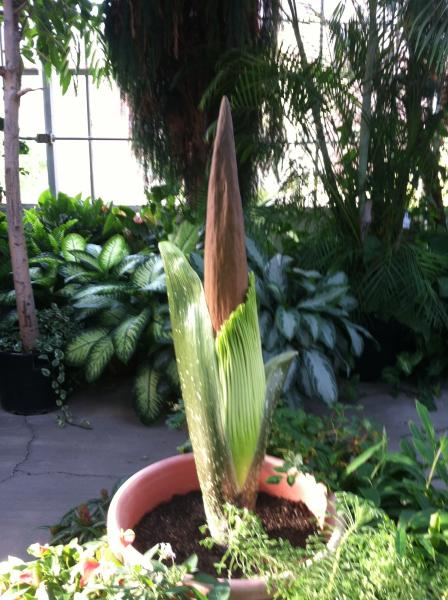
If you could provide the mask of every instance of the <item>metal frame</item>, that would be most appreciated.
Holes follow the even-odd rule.
[[[90,88],[90,77],[88,68],[70,69],[71,74],[85,77],[86,93],[86,110],[87,136],[55,136],[53,130],[52,83],[46,78],[43,68],[41,71],[37,68],[32,67],[23,69],[23,75],[31,75],[38,76],[42,71],[42,84],[45,133],[38,133],[34,136],[20,136],[20,140],[46,144],[47,170],[48,184],[52,195],[56,198],[58,191],[57,162],[57,154],[53,148],[56,141],[82,141],[88,143],[90,189],[92,201],[95,199],[94,150],[92,141],[133,141],[128,137],[97,137],[92,135],[92,128]],[[319,48],[319,59],[322,59],[325,12],[325,0],[320,0],[320,9],[319,13],[320,23]],[[317,202],[318,164],[318,154],[316,146],[316,153],[314,163],[314,202]],[[3,30],[0,26],[0,64],[4,64]]]

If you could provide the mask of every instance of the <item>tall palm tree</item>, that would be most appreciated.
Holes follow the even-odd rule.
[[[151,167],[154,174],[169,180],[178,179],[183,181],[188,199],[194,204],[204,195],[210,146],[205,136],[217,113],[218,99],[203,110],[198,107],[204,92],[215,75],[219,62],[227,52],[242,48],[267,48],[275,42],[279,9],[277,0],[106,0],[104,6],[106,15],[105,30],[108,52],[114,75],[131,112],[131,130],[135,152],[147,168]],[[250,119],[245,114],[245,122],[250,124],[250,134],[256,135],[260,112],[252,109]],[[248,187],[243,185],[253,174],[249,165],[245,175],[240,171],[243,187],[243,196]]]

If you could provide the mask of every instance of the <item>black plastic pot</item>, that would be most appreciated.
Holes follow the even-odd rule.
[[[44,365],[35,355],[14,353],[0,352],[0,398],[3,409],[14,414],[26,415],[46,413],[56,409],[56,397],[51,385],[50,379],[42,374],[41,370]]]

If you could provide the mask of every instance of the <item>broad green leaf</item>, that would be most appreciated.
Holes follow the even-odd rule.
[[[221,401],[220,385],[213,330],[201,281],[181,251],[171,242],[161,242],[159,246],[165,269],[174,345],[190,437],[194,451],[197,470],[203,496],[205,512],[212,536],[218,540],[225,540],[226,521],[223,511],[224,499],[221,484],[227,473],[231,483],[230,458],[223,440],[222,426],[216,408]]]
[[[245,241],[247,255],[250,262],[255,264],[260,270],[262,272],[265,267],[266,260],[262,253],[259,249],[254,241],[250,238],[246,236],[246,243]]]
[[[132,276],[132,280],[134,284],[144,291],[149,291],[162,292],[166,290],[166,281],[163,269],[163,262],[159,257],[153,256],[148,259],[142,264],[137,267]]]
[[[199,237],[199,227],[191,222],[184,220],[177,229],[177,231],[169,237],[170,241],[173,243],[187,256],[195,250]]]
[[[120,276],[126,273],[134,271],[134,269],[147,260],[148,260],[148,257],[142,254],[134,254],[132,255],[126,256],[114,270],[114,274],[115,273]]]
[[[361,356],[364,349],[364,341],[362,337],[358,332],[347,319],[343,319],[343,322],[348,333],[351,341],[352,350],[355,356],[357,357]]]
[[[64,282],[67,284],[71,282],[84,283],[91,281],[95,274],[90,272],[86,271],[85,267],[80,264],[73,262],[68,262],[60,266],[59,272],[64,279]]]
[[[115,283],[98,284],[92,285],[82,288],[75,296],[76,299],[79,299],[93,295],[102,295],[106,296],[119,297],[124,294],[129,295],[133,291],[129,284],[121,282]]]
[[[277,254],[269,260],[264,269],[265,276],[270,284],[274,284],[283,296],[286,292],[286,287],[287,283],[286,278],[285,269],[292,259],[291,258],[280,254]]]
[[[101,325],[107,327],[115,327],[122,323],[128,313],[125,305],[115,302],[113,306],[109,307],[102,311],[99,320]]]
[[[264,414],[261,425],[257,450],[253,465],[253,470],[256,474],[256,469],[264,458],[273,415],[275,407],[281,395],[286,378],[292,362],[297,356],[297,352],[293,351],[288,351],[276,356],[266,363],[265,368],[265,377],[266,385]]]
[[[73,366],[80,366],[84,364],[92,347],[102,338],[108,334],[108,330],[104,328],[97,328],[84,331],[72,340],[69,344],[66,351],[66,359],[67,363]]]
[[[158,386],[161,376],[160,372],[145,364],[140,368],[135,381],[135,407],[138,415],[141,421],[146,424],[150,424],[159,416],[162,405],[162,399],[158,391]]]
[[[86,362],[86,378],[88,382],[92,382],[98,379],[114,354],[114,345],[111,336],[107,335],[99,339],[92,347],[88,355],[88,358]]]
[[[66,261],[73,262],[77,262],[76,257],[72,253],[73,250],[83,251],[86,249],[87,241],[80,235],[75,233],[71,233],[63,239],[61,247],[62,253]]]
[[[76,261],[84,265],[90,266],[96,271],[100,272],[101,271],[98,259],[92,256],[85,251],[77,250],[72,250],[71,253],[74,257]]]
[[[319,339],[324,343],[326,347],[333,351],[336,343],[336,330],[334,324],[330,321],[323,318],[320,320],[319,327]]]
[[[325,279],[325,285],[330,286],[345,286],[348,284],[348,280],[347,275],[343,272],[337,272],[330,276]]]
[[[358,305],[358,302],[355,297],[347,294],[347,295],[342,296],[339,301],[339,306],[345,310],[349,312],[350,312],[356,309]]]
[[[275,317],[276,324],[279,330],[286,339],[290,341],[294,337],[298,323],[298,315],[295,311],[291,311],[287,310],[282,306],[278,306]]]
[[[116,355],[122,362],[127,363],[136,350],[138,342],[148,322],[150,315],[150,309],[148,308],[142,311],[139,315],[130,317],[125,320],[115,329],[113,338]]]
[[[313,279],[319,279],[322,277],[319,271],[315,270],[307,270],[301,269],[297,267],[293,269],[293,272],[302,276],[306,278]]]
[[[92,294],[93,295],[88,295],[74,302],[73,306],[78,309],[95,309],[99,310],[112,307],[110,306],[116,303],[114,299],[107,296],[100,296]]]
[[[102,251],[98,257],[99,265],[103,271],[108,271],[120,263],[128,253],[127,245],[125,239],[120,234],[116,234],[109,239],[104,245]]]
[[[315,342],[318,339],[319,333],[319,319],[314,315],[309,313],[303,312],[305,313],[300,313],[301,323],[303,323]]]
[[[318,294],[312,298],[307,299],[300,302],[297,307],[300,309],[313,310],[318,311],[324,309],[328,309],[328,305],[334,302],[347,293],[349,287],[345,286],[337,286],[329,289],[323,292]]]
[[[95,258],[98,258],[102,250],[101,246],[97,244],[88,243],[85,250],[89,254]]]
[[[338,393],[337,385],[334,372],[330,362],[323,354],[316,350],[304,350],[301,355],[304,370],[306,369],[313,395],[319,398],[327,404],[330,405],[337,401]]]

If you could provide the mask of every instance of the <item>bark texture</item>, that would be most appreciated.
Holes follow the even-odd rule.
[[[20,330],[24,350],[28,352],[32,350],[38,336],[38,328],[36,312],[30,277],[27,252],[22,220],[22,209],[20,195],[19,166],[19,115],[21,71],[19,18],[20,4],[12,0],[3,0],[4,20],[5,68],[3,73],[5,118],[4,127],[5,185],[6,191],[9,246],[10,251]]]
[[[232,119],[230,105],[226,97],[222,97],[214,146],[208,189],[205,243],[204,285],[206,301],[215,333],[219,331],[221,326],[235,308],[244,301],[248,286],[248,271],[245,244],[244,222],[238,178]]]

